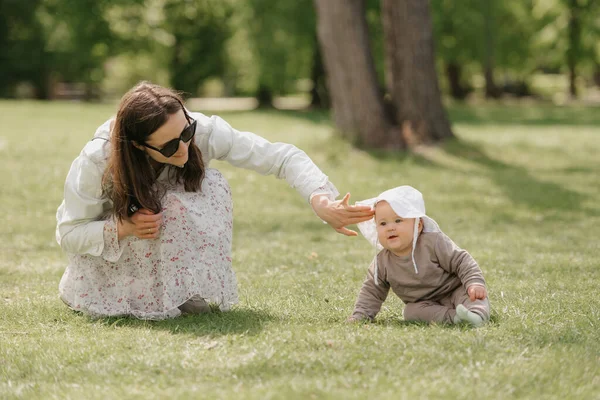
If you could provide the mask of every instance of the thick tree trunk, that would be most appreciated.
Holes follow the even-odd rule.
[[[387,88],[397,109],[397,119],[400,125],[404,141],[410,146],[420,143],[430,143],[454,136],[442,102],[435,66],[433,33],[431,24],[429,0],[382,0],[382,15],[387,62],[386,67],[387,81],[391,86]]]
[[[317,16],[317,29],[333,111],[334,120],[337,128],[344,137],[361,146],[372,148],[394,147],[399,148],[403,145],[392,133],[392,127],[385,115],[383,101],[378,89],[376,74],[372,57],[365,14],[364,0],[314,0]]]

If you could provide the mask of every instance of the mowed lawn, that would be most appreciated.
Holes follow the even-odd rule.
[[[372,153],[356,150],[335,137],[327,114],[259,111],[220,114],[236,128],[259,133],[271,141],[291,142],[306,151],[343,193],[351,191],[353,201],[371,197],[389,188],[404,184],[414,185],[424,194],[428,212],[451,238],[479,261],[488,282],[493,321],[481,329],[404,323],[401,302],[391,293],[375,323],[346,325],[373,251],[365,239],[341,236],[317,219],[304,199],[282,181],[215,162],[231,183],[235,203],[234,266],[239,282],[240,303],[232,311],[153,322],[122,318],[92,319],[70,311],[59,299],[57,286],[67,261],[54,239],[55,217],[69,165],[99,125],[114,113],[117,106],[2,101],[0,111],[0,398],[49,399],[162,398],[307,399],[508,399],[600,399],[600,111],[596,108],[564,108],[542,105],[487,105],[475,108],[457,105],[450,110],[458,140],[411,155]]]

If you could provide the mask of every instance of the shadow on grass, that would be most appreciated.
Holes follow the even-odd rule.
[[[449,116],[453,123],[472,125],[537,125],[541,126],[558,125],[576,126],[595,125],[600,125],[600,113],[598,107],[588,106],[568,106],[562,107],[549,104],[536,103],[519,105],[519,104],[508,105],[491,103],[475,106],[456,104],[448,107]]]
[[[275,318],[267,312],[258,310],[237,308],[230,311],[224,312],[213,309],[211,313],[196,315],[183,315],[177,318],[158,321],[141,320],[131,317],[109,317],[99,319],[100,323],[107,326],[113,326],[148,329],[147,328],[167,331],[173,334],[183,334],[195,336],[205,336],[212,337],[233,334],[240,334],[255,335],[262,331],[263,327]]]
[[[215,114],[220,116],[225,119],[229,116],[233,115],[238,116],[245,114],[250,115],[261,115],[266,117],[279,116],[279,117],[294,118],[309,122],[316,124],[331,124],[330,114],[329,110],[309,109],[301,110],[287,110],[271,109],[265,108],[267,109],[259,109],[248,111],[225,111],[215,112]]]
[[[503,189],[507,197],[517,204],[523,205],[533,210],[557,210],[570,211],[580,209],[582,202],[586,200],[586,196],[570,190],[551,182],[542,182],[531,176],[526,168],[510,165],[494,159],[487,155],[481,146],[465,140],[454,139],[445,143],[442,148],[446,153],[455,157],[465,159],[480,165],[496,184]],[[586,210],[593,213],[593,210]]]
[[[432,324],[421,321],[405,321],[401,316],[388,316],[380,319],[376,319],[375,324],[386,326],[413,327],[417,329],[427,329],[433,325],[444,328],[451,329],[475,329],[465,321],[458,324],[450,324],[444,323],[438,324],[436,323]],[[499,319],[495,312],[492,310],[489,321],[481,327],[498,325]]]
[[[370,157],[388,163],[394,163],[402,164],[400,163],[410,162],[414,165],[426,168],[436,168],[441,169],[445,167],[426,157],[418,153],[403,151],[375,150],[366,150],[366,152]]]
[[[552,125],[579,126],[600,125],[600,113],[597,106],[558,106],[541,102],[526,104],[507,104],[487,103],[478,105],[458,104],[452,104],[447,107],[448,113],[452,123],[471,125],[499,125],[503,126],[510,125],[531,125],[548,126]],[[239,115],[244,112],[252,115],[259,114],[267,116],[282,116],[299,119],[317,124],[333,124],[330,111],[317,109],[293,110],[263,109],[248,111],[222,111],[216,113],[224,118],[229,115]]]

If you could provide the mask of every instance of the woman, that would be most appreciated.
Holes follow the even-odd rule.
[[[122,99],[115,119],[103,124],[73,163],[66,179],[64,199],[57,212],[57,241],[68,255],[70,262],[59,284],[61,299],[71,308],[95,316],[131,315],[143,319],[164,319],[178,316],[181,312],[194,313],[209,312],[208,302],[216,302],[223,311],[238,301],[235,275],[231,268],[232,200],[228,184],[218,170],[207,168],[212,159],[225,160],[235,166],[254,170],[262,174],[272,174],[284,179],[310,202],[316,214],[341,234],[357,235],[344,226],[371,219],[370,207],[348,205],[349,193],[340,201],[333,201],[340,194],[305,153],[290,144],[271,143],[252,133],[237,131],[219,117],[187,112],[178,94],[160,86],[142,82],[130,90]]]

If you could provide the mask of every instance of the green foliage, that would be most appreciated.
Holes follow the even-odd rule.
[[[44,27],[46,51],[52,54],[53,65],[52,72],[58,75],[58,79],[69,82],[82,82],[98,85],[104,77],[103,64],[110,56],[110,46],[113,36],[104,12],[111,3],[107,0],[84,0],[76,1],[44,0],[38,12],[38,19]]]
[[[568,51],[575,52],[574,56],[589,74],[600,51],[597,45],[600,38],[600,26],[598,26],[598,2],[590,0],[509,0],[500,2],[492,0],[467,0],[458,2],[450,0],[435,0],[431,1],[438,57],[445,62],[456,62],[463,66],[469,75],[481,72],[486,51],[492,51],[495,67],[502,75],[513,79],[528,80],[537,69],[548,71],[557,72],[565,65]],[[579,19],[581,33],[573,48],[570,44],[568,25],[570,7],[574,7]],[[486,43],[486,27],[490,30],[491,41]],[[493,48],[485,49],[490,44]]]
[[[209,80],[221,81],[226,95],[254,95],[259,89],[268,96],[306,91],[309,87],[316,47],[315,18],[313,0],[285,1],[263,0],[0,0],[0,97],[13,96],[18,82],[31,82],[38,97],[46,97],[49,88],[55,81],[84,82],[92,91],[101,87],[110,94],[120,94],[140,79],[149,79],[176,87],[192,95],[201,94],[201,87]],[[431,0],[432,18],[439,66],[459,65],[464,81],[477,87],[487,53],[492,55],[497,76],[510,80],[531,81],[532,74],[540,70],[555,73],[566,71],[568,57],[574,59],[580,74],[589,75],[600,66],[600,2],[595,0],[463,0]],[[365,11],[371,35],[372,51],[380,83],[384,83],[384,53],[380,0],[366,0]],[[570,35],[569,24],[571,14],[576,16],[577,28]]]
[[[231,184],[234,201],[234,266],[239,282],[240,304],[230,312],[152,322],[117,317],[94,320],[68,310],[57,297],[57,285],[68,260],[54,241],[55,211],[61,200],[64,179],[71,162],[96,129],[115,109],[114,104],[102,105],[0,101],[0,153],[0,199],[4,212],[0,214],[0,385],[0,398],[15,399],[79,398],[360,399],[370,398],[433,399],[594,399],[600,391],[598,356],[600,352],[600,301],[597,295],[600,276],[597,239],[600,235],[599,138],[600,115],[595,108],[571,108],[540,105],[452,107],[448,110],[460,140],[413,154],[384,153],[379,157],[353,149],[333,136],[327,113],[291,113],[257,112],[222,115],[235,127],[259,133],[272,141],[292,142],[307,152],[342,191],[351,191],[353,200],[366,199],[399,184],[412,184],[424,193],[428,212],[444,231],[478,260],[488,281],[493,321],[481,329],[404,323],[401,303],[391,293],[375,324],[345,325],[373,253],[365,239],[340,236],[315,217],[305,200],[280,180],[216,163]]]
[[[529,75],[537,66],[537,60],[532,55],[534,35],[539,27],[533,16],[532,3],[519,0],[509,0],[500,2],[492,0],[467,0],[458,2],[450,0],[432,0],[433,23],[438,57],[447,63],[456,63],[462,66],[468,74],[481,73],[485,60],[486,52],[491,51],[495,67],[504,72],[520,78]],[[491,36],[486,40],[486,34]]]
[[[47,76],[50,58],[45,49],[45,43],[43,29],[36,15],[36,10],[42,0],[0,0],[0,97],[11,97],[14,93],[14,84],[22,80],[36,80]],[[46,96],[43,86],[38,84],[38,94],[41,98]]]
[[[257,63],[258,75],[258,86],[275,94],[283,94],[296,91],[295,82],[301,78],[309,78],[316,46],[316,23],[312,0],[287,1],[257,0],[248,0],[248,8],[247,18],[244,25],[247,25],[254,56]]]
[[[174,88],[184,91],[192,95],[196,95],[200,86],[208,77],[221,77],[226,64],[225,51],[225,44],[230,35],[228,21],[233,11],[229,2],[220,0],[187,1],[173,0],[166,0],[164,6],[164,22],[163,29],[172,36],[171,50],[169,68],[171,75],[171,83]]]

